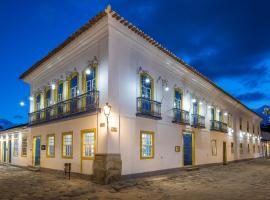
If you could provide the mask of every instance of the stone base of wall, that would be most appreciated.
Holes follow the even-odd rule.
[[[95,158],[93,165],[93,181],[100,184],[108,184],[114,181],[120,180],[121,177],[122,167],[121,155],[119,154],[97,154],[96,153]]]

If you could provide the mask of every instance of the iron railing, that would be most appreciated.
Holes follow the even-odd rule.
[[[63,118],[71,116],[77,114],[81,114],[87,112],[97,111],[99,107],[99,91],[91,91],[84,94],[75,97],[55,104],[51,106],[45,108],[41,110],[35,112],[29,113],[29,124],[32,125],[49,121]]]
[[[186,125],[190,124],[190,116],[188,111],[182,110],[177,108],[173,108],[173,111],[174,117],[172,122],[175,123],[182,124],[186,124]]]
[[[219,121],[214,120],[210,120],[210,130],[223,132],[226,133],[228,132],[228,128],[227,124]]]
[[[191,126],[195,127],[196,128],[205,128],[205,117],[197,114],[192,114],[191,117]]]
[[[137,100],[137,111],[136,115],[139,116],[151,118],[156,119],[161,119],[161,103],[156,101],[150,100],[142,97],[138,97]]]

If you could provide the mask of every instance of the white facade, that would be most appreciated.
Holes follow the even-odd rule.
[[[259,129],[260,119],[256,114],[197,74],[149,42],[135,31],[115,16],[114,12],[107,10],[104,16],[88,29],[78,36],[67,45],[30,72],[23,76],[24,80],[30,84],[32,97],[41,92],[41,108],[44,108],[44,92],[45,88],[62,80],[64,81],[64,100],[68,99],[67,95],[69,86],[68,77],[74,72],[78,72],[78,94],[83,94],[83,74],[91,61],[96,60],[98,64],[97,71],[97,89],[99,93],[99,107],[103,108],[106,102],[113,107],[107,121],[102,111],[58,120],[54,120],[32,126],[29,141],[31,145],[34,136],[41,136],[41,145],[47,145],[46,135],[55,134],[55,158],[48,158],[45,151],[41,149],[40,160],[40,167],[62,170],[64,163],[68,162],[72,163],[72,172],[92,174],[93,168],[93,160],[82,160],[82,141],[81,134],[83,130],[95,129],[96,134],[95,153],[120,154],[122,162],[122,175],[132,174],[167,169],[183,167],[183,133],[188,132],[193,133],[193,164],[197,165],[223,162],[223,143],[226,142],[226,157],[227,161],[260,157],[261,153],[260,146],[260,133]],[[136,116],[137,97],[141,97],[141,72],[147,72],[153,79],[153,100],[161,103],[161,115],[162,119],[158,120]],[[175,87],[183,90],[182,109],[189,112],[190,117],[194,112],[192,106],[193,101],[198,102],[200,108],[198,114],[205,117],[205,128],[195,128],[189,125],[181,125],[173,123],[174,91]],[[140,131],[154,132],[154,154],[152,159],[142,159],[140,155],[141,148]],[[232,123],[227,129],[228,133],[210,130],[211,110],[214,106],[216,119],[214,120],[221,121],[218,111],[222,112],[223,123],[227,123],[229,114],[232,118]],[[66,132],[73,132],[73,158],[66,159],[61,156],[62,142],[62,135]],[[51,95],[52,105],[56,103],[55,91]],[[35,112],[35,101],[31,102],[30,112]],[[216,149],[213,154],[213,146],[215,140]],[[240,149],[240,142],[244,148],[242,153]],[[180,152],[175,151],[175,147],[180,147]],[[242,130],[240,130],[240,117],[242,121]],[[169,91],[165,91],[165,87],[169,87]],[[247,120],[250,128],[248,133]],[[33,149],[29,149],[30,155]],[[255,151],[252,150],[255,144]],[[233,142],[233,152],[231,146]]]

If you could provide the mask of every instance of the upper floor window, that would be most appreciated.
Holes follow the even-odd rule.
[[[193,114],[195,115],[199,114],[199,108],[198,103],[195,99],[193,102],[192,108],[193,106]]]
[[[50,106],[51,102],[51,91],[52,90],[49,89],[45,90],[45,107],[46,107]]]
[[[222,122],[223,122],[223,112],[221,111],[219,111],[219,121]]]
[[[247,132],[249,132],[249,121],[247,121]]]
[[[216,117],[215,108],[213,107],[211,107],[211,120],[214,121]]]
[[[71,91],[70,96],[72,98],[73,98],[77,96],[78,86],[78,76],[76,75],[72,77],[70,83],[70,93]]]
[[[141,87],[141,97],[149,100],[153,100],[153,80],[148,74],[144,73],[142,73],[140,77]]]
[[[181,109],[182,109],[182,95],[183,97],[181,90],[179,89],[175,89],[174,94],[174,108]]]
[[[85,74],[85,79],[84,88],[86,89],[83,89],[87,92],[91,91],[95,91],[96,89],[96,67],[93,67],[89,69],[86,69]]]
[[[241,131],[242,129],[242,118],[240,116],[239,123],[239,127]]]
[[[57,93],[57,102],[62,102],[64,100],[63,97],[63,82],[61,82],[58,84]]]
[[[41,94],[38,94],[36,97],[36,110],[40,110],[41,108]]]
[[[228,126],[231,127],[232,127],[232,115],[230,114],[228,114]]]

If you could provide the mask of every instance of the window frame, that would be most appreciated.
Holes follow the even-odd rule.
[[[94,128],[92,129],[87,129],[81,130],[81,159],[84,160],[94,160],[96,152],[96,144],[97,146],[96,139],[96,129]],[[83,153],[84,143],[84,139],[83,135],[86,133],[90,133],[88,132],[93,132],[94,134],[94,155],[92,156],[84,156]]]
[[[27,157],[27,150],[28,144],[28,140],[27,136],[23,135],[21,141],[21,157]],[[23,146],[23,142],[25,138],[26,140],[26,147]],[[26,151],[26,154],[23,154],[24,151],[23,150],[24,147]]]
[[[140,130],[140,158],[141,160],[154,159],[155,155],[155,133],[152,131],[148,131]],[[142,149],[143,151],[142,144],[143,144],[142,141],[143,143],[142,138],[143,134],[147,134],[153,136],[151,137],[152,139],[152,144],[151,149],[152,155],[150,156],[143,156]]]
[[[74,150],[73,145],[73,131],[68,131],[70,132],[63,132],[62,135],[62,141],[61,150],[61,154],[63,159],[73,159],[73,154]],[[68,156],[64,155],[64,137],[68,135],[71,135],[72,137],[72,142],[71,147],[72,151],[71,152],[71,156]]]
[[[19,139],[18,134],[16,138],[14,135],[13,142],[13,157],[19,157]],[[15,146],[15,142],[16,140],[16,144]],[[16,148],[16,152],[15,150]]]
[[[55,139],[55,137],[56,139],[55,134],[48,134],[46,137],[46,157],[49,158],[55,158],[55,143],[56,145]],[[49,155],[49,139],[50,137],[54,137],[54,155]]]

